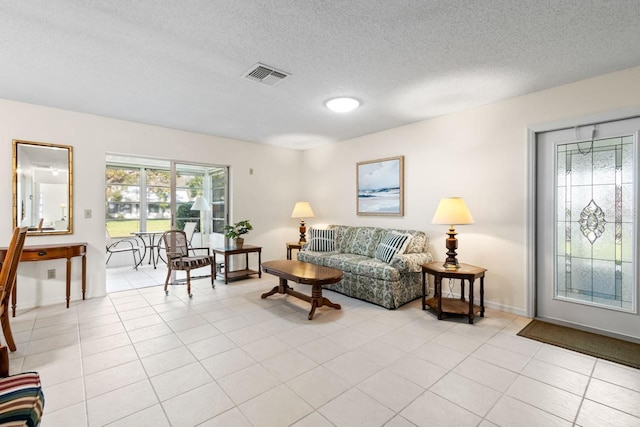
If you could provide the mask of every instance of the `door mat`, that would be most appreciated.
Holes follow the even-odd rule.
[[[576,329],[537,320],[532,320],[529,324],[522,329],[517,335],[571,350],[621,364],[635,368],[640,370],[640,344],[635,343]]]

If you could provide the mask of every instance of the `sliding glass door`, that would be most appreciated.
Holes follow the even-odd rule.
[[[223,229],[228,217],[228,166],[200,164],[113,154],[108,154],[106,158],[106,225],[111,237],[130,237],[131,233],[164,231],[170,229],[184,230],[188,222],[195,223],[194,234],[203,245],[224,245]]]

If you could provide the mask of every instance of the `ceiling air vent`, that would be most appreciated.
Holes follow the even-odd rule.
[[[242,76],[245,78],[259,83],[265,84],[269,86],[274,86],[281,81],[290,75],[290,74],[277,70],[272,67],[262,64],[258,63]]]

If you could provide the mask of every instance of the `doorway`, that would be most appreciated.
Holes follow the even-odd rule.
[[[224,242],[223,230],[228,218],[228,166],[214,165],[114,154],[106,154],[105,223],[112,240],[133,240],[139,248],[143,258],[134,270],[131,259],[131,253],[124,253],[117,257],[115,253],[107,265],[107,292],[133,289],[164,284],[167,272],[161,236],[165,230],[173,229],[189,231],[189,238],[198,247],[209,247],[222,246]],[[173,280],[180,280],[184,272],[177,272]]]
[[[535,318],[630,340],[640,340],[640,317],[638,313],[638,218],[638,133],[640,129],[640,117],[537,133],[535,137],[535,299]]]

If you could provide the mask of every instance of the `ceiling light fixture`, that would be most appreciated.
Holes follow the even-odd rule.
[[[347,97],[340,97],[338,98],[334,98],[326,102],[326,107],[331,110],[335,112],[342,113],[350,112],[356,108],[360,105],[359,101],[353,98]]]

